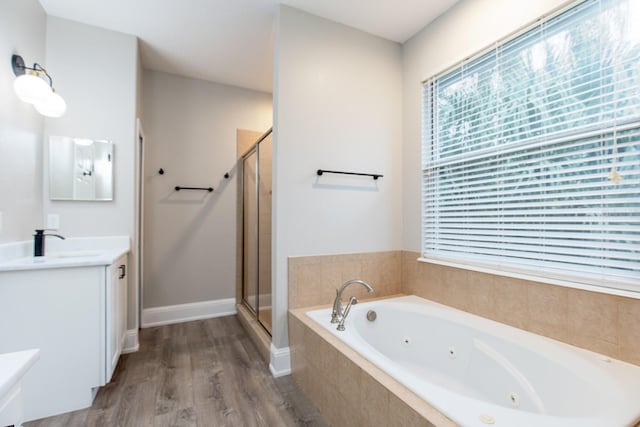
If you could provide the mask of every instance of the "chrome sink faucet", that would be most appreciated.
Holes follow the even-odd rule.
[[[342,294],[347,287],[353,284],[359,284],[367,288],[368,292],[373,292],[373,288],[367,283],[361,280],[353,279],[355,280],[350,280],[342,284],[336,291],[336,297],[333,304],[333,308],[332,312],[331,323],[340,323],[343,319],[348,313],[343,310],[342,305]],[[353,304],[350,299],[349,309],[351,304]],[[357,298],[354,302],[357,303]]]

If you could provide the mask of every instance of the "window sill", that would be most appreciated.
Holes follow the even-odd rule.
[[[419,257],[416,261],[458,268],[473,271],[501,276],[554,285],[594,292],[636,299],[640,299],[640,292],[609,287],[586,284],[572,281],[540,276],[519,272],[510,271],[488,266],[483,266],[439,259]]]

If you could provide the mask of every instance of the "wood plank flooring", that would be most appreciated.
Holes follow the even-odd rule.
[[[112,381],[100,390],[91,408],[26,423],[26,427],[122,426],[229,427],[242,426],[252,427],[309,426],[320,427],[328,425],[290,377],[273,378],[267,366],[235,316],[230,316],[140,330],[140,351],[121,357]]]

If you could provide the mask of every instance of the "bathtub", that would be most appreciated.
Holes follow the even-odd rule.
[[[330,323],[330,309],[309,311],[307,315],[363,356],[459,425],[463,426],[556,427],[605,427],[634,426],[640,419],[640,367],[616,360],[414,296],[405,296],[357,304],[353,306],[342,333],[336,330],[336,325]],[[376,320],[369,321],[366,314],[371,310],[376,312]]]

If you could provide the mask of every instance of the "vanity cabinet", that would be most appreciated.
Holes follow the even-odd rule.
[[[0,272],[0,353],[19,351],[34,348],[41,349],[40,360],[25,377],[23,383],[24,419],[28,421],[84,408],[91,406],[99,388],[110,381],[122,350],[126,335],[127,295],[127,255],[124,250],[104,256],[97,255],[65,261],[65,267],[50,267],[61,260],[57,258],[38,260],[35,268]]]
[[[107,267],[106,282],[106,346],[105,383],[110,381],[122,351],[126,337],[127,329],[127,257],[124,255],[117,260],[111,266]]]

